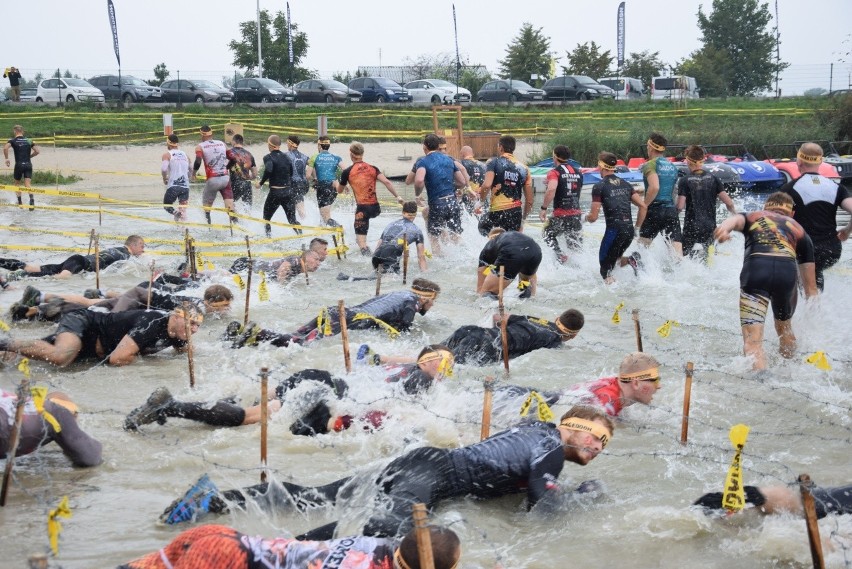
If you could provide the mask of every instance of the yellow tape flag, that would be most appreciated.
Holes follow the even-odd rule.
[[[233,277],[234,282],[238,285],[241,291],[245,290],[246,286],[243,280],[239,274],[234,274]]]
[[[54,429],[57,433],[61,432],[61,427],[57,420],[48,412],[44,411],[44,403],[48,390],[44,387],[32,387],[30,391],[36,410]]]
[[[196,261],[196,266],[199,267],[203,267],[204,265],[204,260],[200,252],[196,251],[195,255]]]
[[[400,332],[392,326],[386,322],[372,315],[365,313],[357,313],[352,320],[354,322],[361,320],[371,320],[377,324],[386,331],[391,338],[395,338],[399,336]]]
[[[211,271],[215,270],[215,264],[208,260],[205,265],[204,268],[209,271]]]
[[[266,276],[265,272],[261,271],[260,274],[261,280],[258,287],[258,296],[260,301],[268,301],[270,297],[269,292],[267,287]]]
[[[0,320],[0,330],[7,332],[11,331],[10,330],[10,328],[8,324],[2,320]]]
[[[429,259],[431,259],[433,258],[432,254],[429,250],[425,250],[424,252],[425,256]]]
[[[527,288],[531,285],[530,281],[526,280],[519,280],[518,284],[517,285],[518,290],[524,291]]]
[[[620,302],[615,308],[613,316],[612,316],[611,320],[613,324],[619,324],[621,320],[620,316],[619,311],[624,308],[625,304],[624,302]]]
[[[529,412],[529,410],[533,401],[537,401],[537,413],[539,421],[549,422],[553,420],[554,416],[552,411],[549,407],[544,399],[540,394],[533,390],[525,400],[520,410],[520,416],[525,417]]]
[[[739,424],[732,427],[729,434],[729,438],[736,451],[726,477],[723,494],[722,504],[725,509],[732,513],[743,509],[745,502],[745,495],[742,474],[742,469],[741,456],[750,428],[743,424]]]
[[[666,320],[664,324],[657,329],[657,333],[662,337],[665,338],[669,336],[671,332],[672,327],[680,327],[680,324],[676,321],[670,320]]]
[[[712,267],[713,265],[716,249],[714,244],[710,244],[707,249],[707,258],[706,263],[708,267]]]
[[[331,336],[333,333],[331,320],[329,316],[327,308],[323,308],[319,314],[317,320],[317,329],[321,331],[323,336]]]
[[[50,510],[47,523],[50,545],[54,555],[59,555],[58,541],[59,535],[62,530],[62,526],[57,518],[70,518],[72,514],[68,501],[68,497],[64,496],[55,510]]]
[[[17,368],[26,378],[30,378],[30,372],[29,361],[27,358],[23,358],[18,364]]]
[[[813,365],[818,369],[824,371],[830,371],[832,367],[829,362],[824,351],[817,351],[806,358],[806,362]]]

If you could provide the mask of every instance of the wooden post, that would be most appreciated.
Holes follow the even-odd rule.
[[[345,310],[345,304],[343,300],[339,300],[338,307],[338,316],[342,339],[345,368],[347,373],[351,372],[351,361],[349,347],[349,341]]]
[[[336,235],[332,235],[332,238],[335,250],[336,255],[338,260],[341,260],[341,256]]]
[[[418,553],[418,566],[422,569],[434,569],[434,564],[433,551],[431,541],[431,535],[428,524],[428,516],[425,504],[421,503],[417,503],[412,506],[414,524],[416,533]]]
[[[634,323],[634,328],[636,337],[637,351],[643,352],[643,346],[641,334],[641,329],[639,317],[639,309],[635,307],[632,311],[632,316]]]
[[[340,242],[343,248],[344,248],[343,253],[343,257],[347,259],[346,251],[345,238],[344,233],[341,229],[340,234]]]
[[[96,281],[96,288],[100,290],[100,276],[99,272],[100,268],[99,255],[99,238],[96,234],[94,242],[95,267]]]
[[[191,237],[189,241],[190,259],[190,276],[193,280],[197,280],[198,276],[198,271],[196,253],[196,247],[194,241]]]
[[[188,275],[190,272],[190,239],[189,230],[187,227],[185,230],[184,242],[185,248],[185,265],[186,269],[185,271]]]
[[[306,252],[304,244],[302,244],[302,251],[300,259],[300,265],[305,277],[306,283],[309,287],[309,279],[308,272],[306,266],[305,258]]]
[[[379,296],[381,291],[381,281],[383,270],[383,264],[380,263],[376,270],[376,281],[375,296]]]
[[[813,565],[814,569],[824,569],[825,566],[816,514],[814,498],[810,491],[814,485],[808,474],[801,474],[798,478],[804,511]]]
[[[503,361],[506,374],[509,374],[509,353],[507,331],[507,320],[504,307],[503,298],[503,287],[505,279],[504,278],[505,271],[504,266],[500,266],[499,271],[498,296],[498,302],[499,314],[501,321],[501,336],[503,357]]]
[[[682,427],[680,443],[685,446],[687,442],[689,415],[692,383],[694,366],[693,362],[687,362],[686,368],[685,387],[683,405]]]
[[[193,346],[192,341],[191,318],[189,303],[185,302],[183,306],[187,347],[188,366],[189,370],[190,387],[195,388],[194,361]]]
[[[261,397],[260,401],[261,415],[261,430],[260,453],[260,457],[262,468],[260,478],[262,482],[266,482],[267,478],[266,465],[267,467],[267,448],[268,426],[268,367],[261,367]]]
[[[490,434],[490,429],[491,415],[493,396],[493,386],[494,378],[488,375],[485,379],[483,384],[484,388],[483,405],[481,431],[481,440],[487,439]]]
[[[9,442],[9,446],[6,451],[6,463],[2,483],[2,489],[0,489],[0,506],[5,507],[9,483],[10,481],[18,445],[20,440],[21,428],[25,406],[29,393],[29,380],[25,377],[21,382],[17,391],[17,398],[15,417],[15,421],[10,434]]]
[[[248,262],[248,270],[246,288],[244,319],[244,326],[247,326],[249,319],[251,284],[251,279],[253,270],[253,266],[251,254],[249,236],[245,237],[246,242]]]
[[[403,247],[403,285],[407,284],[407,277],[409,262],[409,249],[408,245],[407,236],[403,235],[404,242]]]
[[[155,261],[152,260],[150,268],[149,286],[147,293],[147,304],[146,309],[150,310],[151,305],[153,284],[155,267]]]
[[[87,251],[87,255],[91,255],[92,247],[94,242],[95,236],[95,230],[94,228],[91,230],[89,243]]]

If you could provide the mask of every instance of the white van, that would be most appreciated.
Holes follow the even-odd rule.
[[[652,81],[651,94],[652,92],[652,99],[695,99],[699,98],[699,90],[695,78],[683,75],[670,77],[654,77]]]
[[[611,88],[615,91],[615,98],[619,100],[634,99],[640,99],[644,97],[645,93],[645,88],[640,79],[628,77],[605,77],[598,80],[599,83]]]

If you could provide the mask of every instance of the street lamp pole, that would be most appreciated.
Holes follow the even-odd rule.
[[[257,16],[257,37],[258,59],[258,77],[263,77],[262,53],[261,38],[261,28],[260,9],[259,4],[260,0],[257,0],[257,8],[256,12]]]

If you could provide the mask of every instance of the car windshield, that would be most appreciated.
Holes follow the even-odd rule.
[[[126,85],[145,86],[149,85],[140,79],[134,77],[130,77],[126,78],[122,77],[122,84]]]
[[[535,89],[535,88],[525,82],[518,80],[512,80],[511,82],[512,88],[517,89],[523,89],[530,90]]]
[[[89,83],[81,79],[73,78],[63,78],[63,80],[68,86],[81,87],[93,87]]]
[[[401,87],[397,83],[389,79],[385,78],[375,78],[376,83],[381,86],[387,88],[391,88],[398,89]]]
[[[218,89],[220,90],[224,88],[212,82],[203,80],[197,80],[193,82],[197,88],[212,89]]]
[[[591,78],[587,76],[575,76],[576,79],[579,83],[584,84],[593,85],[597,84],[597,82]]]
[[[606,79],[601,79],[600,83],[615,90],[620,91],[624,89],[625,84],[624,80]]]
[[[428,80],[436,87],[446,88],[449,89],[456,89],[456,85],[448,81],[442,80]]]
[[[268,88],[277,89],[283,89],[284,86],[277,82],[273,80],[269,79],[256,79],[260,84]]]
[[[340,82],[335,80],[325,80],[319,82],[328,89],[336,89],[345,91],[349,89],[347,86]]]

